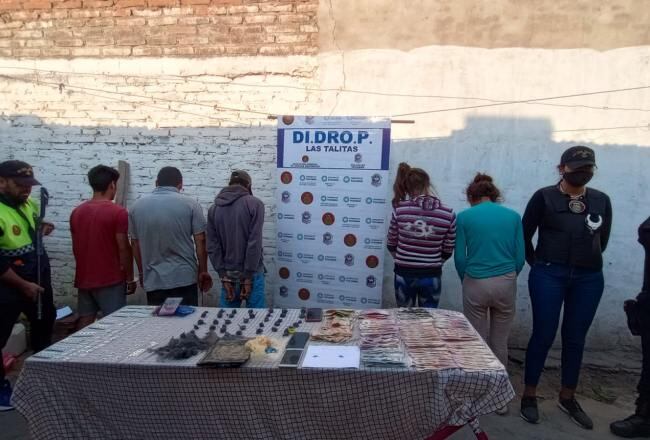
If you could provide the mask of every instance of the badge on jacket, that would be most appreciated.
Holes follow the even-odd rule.
[[[586,209],[586,207],[585,203],[580,200],[572,200],[570,201],[569,202],[569,207],[570,211],[574,213],[579,214],[583,213]]]
[[[14,235],[19,236],[21,233],[22,232],[20,227],[17,225],[13,225],[12,227],[12,231]]]

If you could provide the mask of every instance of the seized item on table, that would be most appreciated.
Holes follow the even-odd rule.
[[[188,333],[183,333],[177,338],[171,338],[167,345],[150,350],[158,354],[160,359],[170,359],[177,360],[186,359],[194,356],[214,345],[219,339],[215,333],[211,331],[203,338],[199,338],[193,331]]]
[[[323,317],[323,310],[320,308],[309,308],[306,312],[306,322],[321,322]],[[304,312],[304,311],[305,310],[301,311],[301,319],[305,313]]]
[[[311,335],[307,332],[294,332],[287,344],[286,349],[303,349],[307,343]]]
[[[277,345],[276,341],[266,336],[257,336],[253,339],[247,341],[245,345],[251,352],[251,354],[256,355],[266,354],[275,352],[278,350],[273,345]]]
[[[250,356],[250,350],[245,346],[249,339],[243,338],[222,338],[213,346],[197,364],[199,366],[204,366],[222,368],[228,368],[239,367],[249,360]]]
[[[395,367],[402,368],[407,366],[407,360],[400,338],[399,327],[393,313],[387,310],[367,310],[360,313],[359,317],[361,359],[366,367]]]
[[[176,310],[181,303],[183,298],[179,297],[168,297],[161,306],[157,313],[158,316],[170,316],[175,314]]]
[[[303,352],[303,350],[286,350],[284,355],[279,365],[280,368],[297,368],[300,362]]]
[[[345,342],[351,339],[353,335],[353,327],[356,316],[356,312],[353,310],[346,310],[340,309],[338,310],[326,310],[324,318],[324,323],[311,337],[312,340],[335,343]]]

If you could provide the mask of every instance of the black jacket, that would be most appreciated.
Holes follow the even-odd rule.
[[[530,200],[523,217],[524,238],[526,249],[526,260],[531,266],[536,261],[542,261],[601,271],[603,264],[602,254],[606,249],[610,234],[612,222],[612,209],[609,197],[598,190],[587,188],[585,196],[580,200],[587,206],[583,213],[574,213],[569,208],[570,197],[559,190],[558,185],[539,189]],[[592,226],[596,223],[600,223],[599,227],[590,229],[586,220],[589,215],[592,220]],[[532,239],[537,230],[538,234],[537,248],[533,246]]]

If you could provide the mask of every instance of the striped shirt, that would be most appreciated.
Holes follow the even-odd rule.
[[[395,255],[395,273],[404,276],[437,276],[441,274],[442,265],[452,254],[455,246],[456,228],[456,216],[452,209],[442,204],[437,197],[426,195],[422,195],[413,199],[400,201],[393,211],[389,229],[387,243],[389,251]]]

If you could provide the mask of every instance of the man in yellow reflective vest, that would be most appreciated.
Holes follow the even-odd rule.
[[[53,299],[49,261],[46,252],[41,257],[41,269],[40,286],[36,284],[38,279],[36,241],[39,212],[39,204],[30,197],[32,186],[41,184],[34,178],[32,167],[27,163],[15,160],[0,162],[0,349],[5,345],[20,314],[24,313],[30,323],[31,347],[36,353],[50,345],[53,326],[56,314]],[[0,412],[14,409],[10,403],[11,393],[11,384],[6,380],[2,362],[0,362]],[[43,222],[41,227],[43,235],[49,235],[53,229],[53,225]],[[41,294],[42,314],[38,317],[37,300]]]

